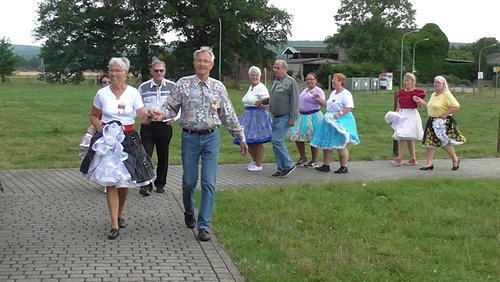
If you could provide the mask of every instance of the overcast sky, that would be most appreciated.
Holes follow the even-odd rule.
[[[493,37],[500,41],[500,26],[499,22],[500,0],[478,0],[465,2],[454,0],[410,0],[416,12],[416,21],[419,28],[428,23],[436,23],[448,38],[449,42],[472,43],[483,37]],[[269,3],[279,8],[284,9],[293,16],[292,33],[290,40],[323,40],[327,36],[334,34],[337,28],[333,18],[340,5],[340,0],[307,0],[303,1],[287,0],[269,0]],[[18,0],[10,1],[2,0],[2,6],[0,10],[0,38],[7,37],[12,44],[39,45],[41,44],[32,40],[31,33],[35,25],[37,4],[38,0]]]

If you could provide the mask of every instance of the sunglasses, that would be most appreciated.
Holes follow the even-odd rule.
[[[112,83],[111,81],[102,81],[101,84],[103,84],[108,85]]]
[[[161,69],[157,69],[153,71],[156,73],[162,73],[166,71],[162,69]]]

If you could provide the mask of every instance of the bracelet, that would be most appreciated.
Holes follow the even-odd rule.
[[[341,111],[339,111],[340,116],[343,116],[343,112]]]

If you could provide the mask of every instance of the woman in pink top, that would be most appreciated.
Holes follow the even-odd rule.
[[[294,126],[290,128],[288,134],[291,141],[295,141],[300,157],[294,165],[300,165],[304,164],[304,167],[314,168],[318,167],[318,148],[310,146],[311,150],[311,160],[308,162],[306,155],[305,142],[309,142],[313,139],[315,130],[318,130],[323,119],[323,114],[321,111],[321,105],[318,99],[325,100],[325,95],[323,90],[317,86],[317,81],[318,79],[315,73],[308,73],[306,76],[306,87],[299,96],[299,114]]]
[[[423,130],[421,117],[418,111],[418,105],[413,99],[414,95],[422,99],[426,97],[425,91],[416,87],[416,77],[411,73],[406,73],[404,76],[403,81],[405,88],[399,91],[398,96],[397,113],[402,116],[402,122],[400,127],[395,128],[393,137],[398,143],[398,154],[395,160],[391,164],[398,167],[402,165],[402,161],[405,149],[407,148],[411,157],[408,162],[403,165],[416,166],[417,164],[414,140],[422,140],[423,136]]]

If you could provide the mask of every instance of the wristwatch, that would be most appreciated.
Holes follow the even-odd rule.
[[[343,112],[341,111],[339,111],[340,116],[343,116]]]

